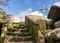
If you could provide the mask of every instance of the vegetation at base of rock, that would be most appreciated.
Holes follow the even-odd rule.
[[[54,43],[56,40],[56,34],[55,33],[51,33],[51,35],[49,39],[52,40],[50,41]]]
[[[0,43],[1,43],[1,36],[0,38]]]
[[[0,36],[0,43],[3,43],[4,42],[4,38],[1,38]]]

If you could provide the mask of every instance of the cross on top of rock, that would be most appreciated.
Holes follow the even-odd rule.
[[[40,12],[41,10],[43,14],[43,18],[45,14],[45,10],[48,10],[48,8],[45,8],[44,4],[41,9],[40,7]]]

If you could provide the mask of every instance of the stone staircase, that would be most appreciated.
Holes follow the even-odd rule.
[[[4,43],[34,43],[32,38],[31,33],[30,33],[28,28],[23,26],[19,26],[21,27],[15,27],[12,29],[13,28],[8,29]]]

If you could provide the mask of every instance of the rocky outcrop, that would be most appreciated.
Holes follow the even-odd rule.
[[[38,30],[38,39],[37,43],[45,43],[45,40],[43,35],[40,30],[39,32]]]
[[[47,32],[45,36],[47,41],[51,43],[53,43],[60,42],[60,27],[55,29],[54,29],[48,32]]]
[[[7,22],[18,23],[20,22],[20,18],[16,16],[10,15],[9,14],[5,16],[5,22]]]
[[[49,19],[52,19],[51,26],[52,30],[54,27],[54,22],[56,25],[55,21],[56,22],[60,20],[60,6],[54,4],[54,5],[51,6],[48,16]]]
[[[6,14],[4,10],[1,8],[0,9],[0,23],[4,23],[4,19]]]
[[[54,27],[56,28],[60,27],[60,20],[54,23]]]
[[[60,43],[60,7],[59,3],[55,3],[57,4],[52,5],[49,12],[48,17],[48,18],[53,20],[50,22],[51,30],[47,31],[46,29],[45,37],[47,41],[46,43]]]
[[[50,9],[48,16],[49,19],[60,20],[60,7],[53,5]]]

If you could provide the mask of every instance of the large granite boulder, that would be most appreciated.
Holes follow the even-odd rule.
[[[51,6],[48,16],[49,19],[52,19],[51,26],[52,30],[54,28],[54,24],[55,22],[60,20],[60,4],[59,6],[60,3],[56,3],[55,5],[55,3]]]
[[[40,32],[42,31],[38,31],[38,35],[37,42],[35,43],[45,43],[45,39],[42,33]]]
[[[51,6],[48,16],[49,19],[53,19],[58,21],[59,19],[60,21],[60,7],[59,7],[55,5],[54,5],[52,6]]]
[[[5,22],[17,23],[20,23],[20,18],[16,16],[9,14],[5,16]]]
[[[60,20],[54,23],[54,27],[56,28],[60,27]]]
[[[48,43],[53,43],[60,42],[60,27],[58,28],[57,28],[46,33],[45,37]]]

